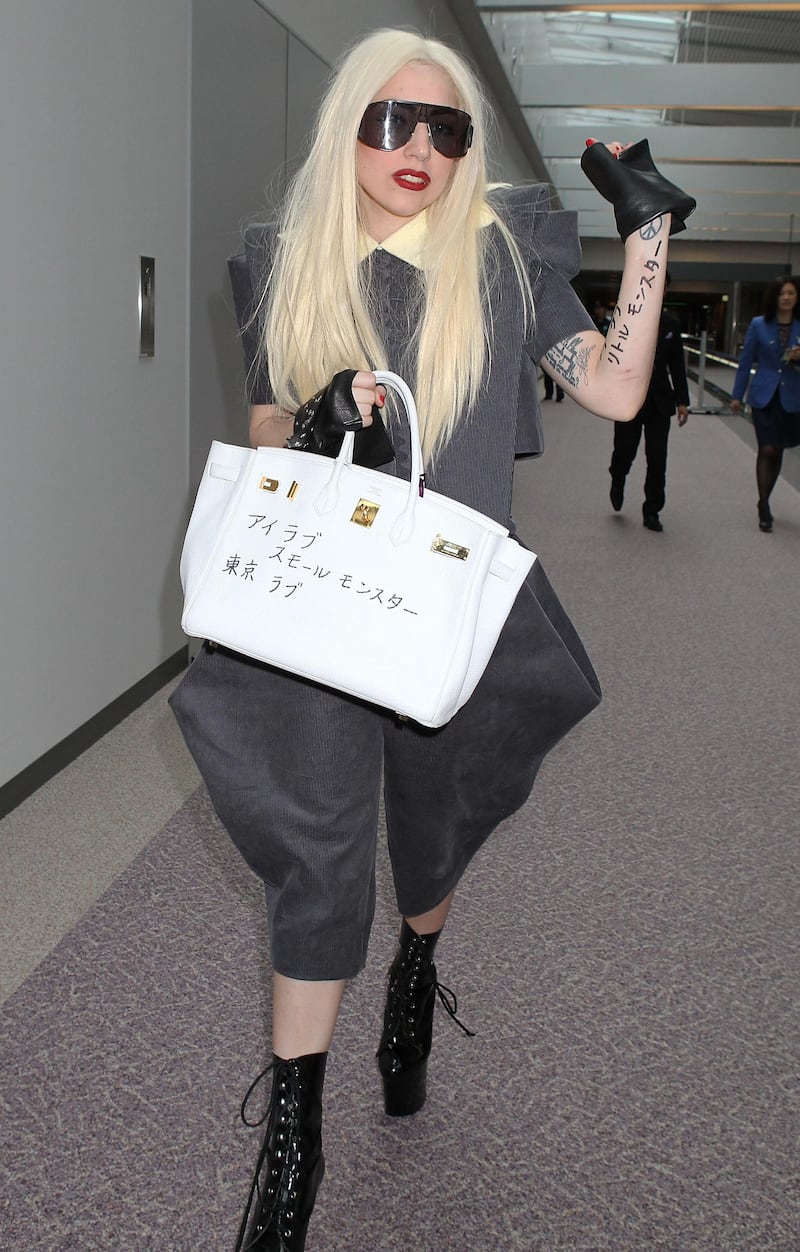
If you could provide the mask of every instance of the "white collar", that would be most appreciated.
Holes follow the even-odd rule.
[[[395,231],[380,243],[365,233],[362,237],[362,259],[378,250],[385,251],[418,269],[422,269],[422,256],[427,230],[427,210],[424,210]]]
[[[365,234],[362,237],[362,259],[378,250],[383,250],[418,269],[422,269],[422,261],[427,231],[427,210],[426,208],[395,231],[380,243]],[[485,227],[496,221],[496,215],[487,202],[481,209],[480,227]]]

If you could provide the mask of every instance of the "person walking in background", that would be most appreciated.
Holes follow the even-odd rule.
[[[647,469],[644,488],[643,525],[650,530],[660,533],[663,529],[659,514],[665,505],[665,486],[668,440],[672,416],[677,410],[678,424],[684,426],[688,418],[689,393],[680,323],[670,314],[662,309],[652,374],[644,404],[632,422],[614,422],[613,450],[610,468],[611,479],[610,500],[615,511],[622,510],[625,481],[635,459],[643,431]],[[667,272],[665,285],[669,286],[670,276]]]
[[[592,317],[598,330],[605,336],[607,334],[613,319],[614,309],[614,305],[596,301],[593,307]]]
[[[555,394],[557,403],[562,401],[564,397],[564,392],[561,386],[554,383],[550,375],[545,371],[543,371],[544,383],[544,400],[550,400],[553,398],[554,388],[555,386]]]
[[[571,399],[601,417],[634,416],[646,391],[653,358],[669,240],[695,202],[659,175],[642,145],[597,144],[582,155],[583,170],[613,208],[626,251],[619,305],[637,309],[614,353],[569,285],[581,262],[575,214],[550,210],[544,185],[489,189],[489,117],[482,88],[466,61],[442,43],[407,32],[383,30],[363,39],[339,64],[323,101],[309,155],[293,181],[280,221],[247,231],[245,252],[231,268],[247,363],[252,446],[340,446],[345,430],[382,433],[372,465],[408,480],[412,472],[407,426],[378,386],[374,370],[388,368],[406,378],[418,397],[429,486],[513,528],[510,515],[515,453],[542,449],[536,366],[540,359]],[[242,1252],[301,1252],[322,1174],[322,1095],[327,1057],[345,987],[364,967],[374,908],[377,821],[383,798],[399,922],[398,946],[389,971],[377,1061],[388,1116],[410,1116],[423,1108],[438,982],[434,953],[460,878],[497,825],[526,802],[545,754],[601,698],[596,676],[537,559],[515,603],[475,695],[446,725],[432,732],[385,710],[207,643],[169,699],[219,816],[244,858],[265,884],[273,973],[271,1095],[264,1136],[236,1247]],[[544,647],[542,598],[550,604],[576,648],[561,674],[552,637]],[[320,648],[337,647],[320,621]]]
[[[800,282],[796,276],[775,281],[764,292],[763,314],[751,320],[746,334],[734,382],[731,405],[732,411],[738,415],[745,395],[750,403],[758,447],[756,463],[758,524],[761,531],[768,533],[774,528],[769,499],[782,467],[784,449],[800,445],[800,310],[797,305]]]

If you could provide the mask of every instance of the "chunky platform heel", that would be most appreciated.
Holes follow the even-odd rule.
[[[286,1060],[273,1055],[273,1063],[257,1077],[244,1098],[240,1115],[247,1126],[254,1127],[268,1122],[237,1239],[235,1252],[303,1252],[310,1217],[325,1168],[321,1142],[321,1101],[327,1052]],[[248,1121],[245,1108],[257,1085],[271,1070],[272,1074],[272,1092],[267,1113],[256,1122]]]
[[[417,935],[403,919],[398,951],[389,970],[383,1031],[376,1056],[383,1084],[385,1112],[392,1117],[413,1115],[423,1107],[427,1093],[427,1066],[432,1044],[433,1013],[437,995],[448,1014],[468,1036],[474,1035],[456,1017],[457,1003],[454,993],[437,981],[433,953],[440,932],[428,935]]]
[[[427,1096],[427,1070],[428,1058],[426,1057],[407,1068],[395,1072],[381,1073],[383,1086],[385,1111],[388,1116],[397,1117],[413,1115],[423,1107]]]

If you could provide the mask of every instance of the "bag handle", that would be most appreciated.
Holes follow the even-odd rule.
[[[411,487],[416,489],[412,493],[416,499],[418,495],[419,480],[424,474],[419,426],[418,413],[413,394],[404,380],[399,376],[389,371],[376,371],[376,382],[380,385],[388,386],[394,389],[402,398],[405,408],[411,436]]]
[[[417,408],[411,390],[401,377],[389,371],[375,371],[376,383],[391,388],[400,395],[405,408],[410,432],[411,458],[411,475],[408,487],[408,498],[405,507],[390,529],[389,536],[392,544],[399,545],[410,539],[414,529],[416,504],[421,494],[421,486],[424,474]],[[345,433],[341,448],[335,461],[332,476],[314,503],[316,511],[321,514],[331,511],[337,504],[339,483],[345,465],[352,465],[355,434],[351,431]]]

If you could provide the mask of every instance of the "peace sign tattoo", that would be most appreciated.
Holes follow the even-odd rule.
[[[649,222],[645,223],[640,229],[639,233],[642,240],[647,241],[654,239],[660,233],[663,223],[662,215]]]

